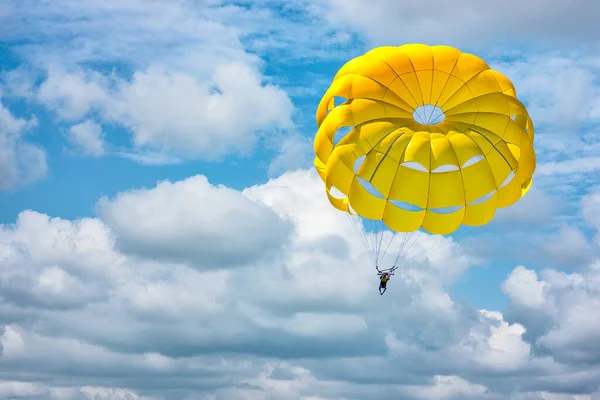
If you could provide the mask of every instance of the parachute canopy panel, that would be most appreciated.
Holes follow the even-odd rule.
[[[314,142],[316,156],[315,165],[324,183],[329,199],[334,207],[373,220],[381,220],[393,231],[410,232],[422,229],[435,234],[451,234],[462,225],[479,226],[491,221],[497,209],[515,204],[529,189],[536,164],[536,159],[533,145],[534,127],[526,108],[516,97],[516,91],[508,78],[492,69],[480,58],[448,46],[431,46],[419,44],[410,44],[398,47],[378,47],[350,61],[340,69],[321,101],[316,114],[318,129]],[[337,189],[344,197],[330,195],[332,188]]]

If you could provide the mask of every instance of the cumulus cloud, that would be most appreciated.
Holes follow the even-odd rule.
[[[433,384],[428,386],[419,386],[407,389],[407,392],[411,393],[415,398],[424,399],[473,399],[485,397],[488,390],[485,386],[477,384],[472,384],[463,378],[456,376],[435,376],[433,380]]]
[[[24,136],[26,132],[36,126],[38,120],[34,117],[28,120],[15,117],[1,102],[0,104],[0,190],[10,190],[22,185],[30,184],[45,177],[47,172],[46,153],[39,145],[24,140]]]
[[[151,66],[146,72],[136,72],[129,81],[118,78],[111,79],[92,71],[67,72],[63,70],[51,69],[47,79],[41,84],[37,97],[66,120],[78,120],[98,111],[104,121],[121,124],[131,130],[134,149],[144,152],[158,152],[162,154],[207,160],[216,160],[228,154],[251,151],[263,131],[278,128],[291,128],[292,124],[290,116],[293,110],[291,101],[282,90],[272,85],[263,83],[258,72],[245,65],[233,63],[218,66],[211,77],[205,82],[187,74]],[[86,138],[98,137],[97,132],[87,132]],[[82,141],[82,133],[79,127],[79,135],[70,135]]]
[[[444,289],[475,261],[463,254],[459,245],[442,238],[423,237],[414,250],[425,255],[396,273],[382,309],[376,278],[361,243],[344,216],[329,205],[316,172],[299,170],[242,191],[212,185],[202,176],[178,182],[161,182],[154,188],[129,191],[99,202],[99,219],[63,220],[31,211],[23,212],[15,224],[0,229],[0,272],[2,276],[0,311],[3,391],[39,391],[39,397],[86,396],[94,386],[106,396],[183,398],[203,393],[214,398],[260,397],[299,398],[310,393],[318,398],[507,398],[517,384],[533,398],[543,398],[535,392],[565,392],[575,368],[558,361],[586,362],[565,347],[596,335],[588,313],[588,325],[575,324],[578,334],[558,339],[541,331],[539,341],[529,341],[529,329],[538,333],[529,316],[559,316],[549,305],[547,286],[522,267],[504,285],[514,307],[534,307],[536,311],[508,319],[498,311],[474,310],[456,302]],[[591,373],[577,380],[579,387],[588,391],[600,375]],[[342,257],[315,243],[333,240],[341,243]],[[280,246],[287,240],[285,255],[263,258],[273,244]],[[558,386],[535,376],[556,373],[564,382]],[[536,356],[531,347],[550,349],[557,360]],[[425,250],[438,239],[443,249],[431,254]],[[234,266],[253,261],[243,268],[225,268],[224,259]],[[9,371],[27,372],[27,381]],[[150,384],[159,375],[162,385]],[[261,221],[271,229],[256,228]],[[520,378],[527,371],[528,385]],[[209,235],[220,240],[207,243]],[[195,268],[204,263],[212,268]]]
[[[137,73],[130,84],[126,84],[122,91],[123,107],[116,111],[127,126],[131,128],[134,134],[134,141],[137,146],[155,148],[178,153],[189,154],[205,159],[214,160],[230,152],[241,152],[250,150],[258,137],[257,133],[272,127],[291,128],[292,103],[284,92],[273,85],[263,85],[257,72],[242,64],[230,64],[217,67],[210,82],[198,82],[190,76],[150,69],[147,73]]]
[[[109,84],[109,80],[100,73],[93,71],[85,71],[77,70],[70,73],[65,72],[61,67],[51,66],[48,69],[46,78],[36,90],[36,97],[43,103],[47,103],[50,109],[56,112],[59,117],[63,119],[76,121],[82,119],[91,111],[97,111],[101,109],[103,105],[108,103],[110,99],[109,95],[105,90],[105,86]]]
[[[492,312],[485,310],[479,310],[479,316],[481,323],[473,327],[464,341],[457,346],[457,352],[470,352],[472,358],[477,364],[494,370],[503,371],[518,370],[530,362],[530,345],[523,341],[522,335],[526,332],[524,327],[518,323],[512,324],[505,322],[500,312]]]
[[[102,299],[107,295],[104,277],[108,269],[119,266],[121,256],[112,250],[112,240],[106,228],[96,220],[83,219],[74,223],[56,218],[52,219],[47,216],[30,211],[23,211],[14,226],[3,226],[0,230],[0,250],[2,285],[0,296],[14,304],[25,307],[32,306],[44,309],[64,309],[85,307],[85,305]]]
[[[69,142],[78,151],[87,156],[98,157],[104,155],[106,150],[106,145],[104,140],[105,134],[102,129],[101,125],[89,120],[80,123],[72,126],[67,133]]]
[[[556,360],[577,363],[598,363],[600,355],[597,342],[600,332],[600,325],[594,316],[599,312],[600,298],[600,266],[597,262],[578,272],[566,273],[551,269],[542,270],[539,276],[535,271],[521,267],[515,268],[502,287],[510,298],[509,313],[511,319],[518,319],[531,333],[529,340],[540,349],[550,352]]]
[[[510,274],[502,286],[503,291],[514,301],[528,308],[539,309],[544,305],[543,291],[545,283],[539,281],[536,272],[532,270],[529,270],[522,266],[517,266]]]
[[[287,242],[292,226],[270,209],[247,198],[241,193],[223,186],[212,186],[204,176],[196,176],[177,183],[162,182],[154,189],[135,190],[119,194],[115,199],[103,198],[98,205],[99,215],[116,234],[117,244],[125,251],[144,256],[180,260],[195,265],[211,268],[252,263],[273,252],[278,252]]]

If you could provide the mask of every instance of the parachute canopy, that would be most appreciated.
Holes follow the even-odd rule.
[[[398,47],[378,47],[346,63],[339,71],[319,104],[316,117],[318,129],[314,142],[316,156],[314,164],[325,185],[327,195],[332,205],[338,209],[371,220],[383,221],[389,229],[399,232],[411,232],[422,229],[434,234],[451,234],[462,225],[481,226],[491,221],[497,209],[514,204],[529,190],[536,164],[533,142],[534,127],[526,108],[517,98],[513,84],[502,74],[493,70],[481,59],[448,46],[431,46],[419,44],[409,44]]]

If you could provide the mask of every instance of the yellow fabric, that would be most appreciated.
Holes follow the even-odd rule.
[[[477,226],[490,222],[498,208],[512,205],[529,191],[536,165],[533,123],[525,107],[516,97],[516,91],[508,78],[493,70],[481,59],[451,47],[409,44],[398,47],[378,47],[348,62],[340,69],[320,102],[316,115],[318,130],[314,142],[316,168],[325,184],[328,197],[335,208],[348,212],[352,209],[362,217],[384,221],[389,228],[397,231],[410,232],[422,228],[434,234],[450,234],[462,224]],[[414,120],[413,113],[417,107],[426,105],[439,106],[445,115],[445,120],[434,125],[424,125]],[[334,145],[337,130],[346,127],[354,128]],[[329,192],[334,187],[345,195],[338,199]],[[362,182],[369,182],[378,193],[366,187]],[[398,203],[411,205],[410,211]]]

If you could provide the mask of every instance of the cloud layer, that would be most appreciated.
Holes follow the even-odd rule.
[[[2,265],[2,390],[15,396],[58,398],[84,397],[96,389],[109,398],[137,396],[184,398],[194,393],[201,398],[364,398],[371,393],[377,399],[480,398],[544,399],[543,392],[571,393],[596,391],[600,370],[590,366],[600,361],[594,344],[600,333],[594,322],[600,277],[596,264],[573,274],[547,270],[540,276],[525,267],[516,267],[502,286],[511,301],[506,316],[497,311],[477,310],[455,301],[443,288],[476,261],[465,255],[459,245],[450,243],[398,272],[392,281],[382,309],[375,278],[358,237],[350,230],[345,217],[328,205],[315,172],[297,171],[241,192],[211,185],[201,176],[174,183],[164,182],[153,188],[123,193],[99,203],[100,219],[64,220],[25,210],[14,225],[0,230]],[[257,259],[284,244],[287,254]],[[415,250],[424,252],[432,238],[424,236]],[[133,392],[108,392],[106,382]],[[318,245],[338,241],[339,254],[331,254],[332,247]],[[12,372],[27,371],[30,380],[23,382]],[[262,220],[270,229],[253,224]],[[216,264],[207,260],[230,260]]]

